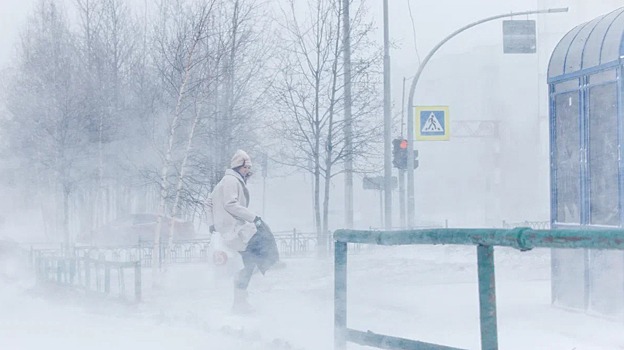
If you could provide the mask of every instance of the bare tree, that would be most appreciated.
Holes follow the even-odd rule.
[[[89,229],[95,229],[116,216],[118,212],[125,212],[129,208],[121,208],[114,199],[122,196],[124,184],[118,183],[129,176],[122,171],[123,159],[118,158],[119,149],[131,148],[132,136],[121,123],[131,123],[133,118],[129,106],[130,86],[133,79],[132,71],[138,55],[136,48],[138,41],[137,26],[130,16],[129,11],[122,0],[76,0],[77,12],[80,24],[76,38],[77,45],[80,49],[80,65],[87,88],[83,90],[85,105],[85,117],[88,121],[89,139],[97,154],[93,175],[93,182],[82,187],[86,203],[82,207],[82,217],[88,217]]]
[[[184,156],[184,176],[179,176],[175,193],[173,211],[176,216],[178,211],[183,209],[197,218],[203,218],[203,200],[222,176],[231,155],[237,148],[253,149],[257,142],[256,130],[263,109],[258,107],[266,90],[264,70],[271,47],[263,41],[264,29],[268,22],[263,13],[264,5],[254,0],[219,1],[215,6],[207,38],[200,45],[202,62],[198,70],[201,85],[192,99],[196,102],[194,111],[200,110],[200,114],[195,114],[193,126],[193,147],[188,146],[189,151]]]
[[[319,252],[323,251],[329,226],[328,217],[332,177],[343,172],[342,164],[347,157],[357,160],[370,152],[372,145],[380,134],[380,121],[374,121],[381,105],[378,95],[380,52],[370,40],[371,24],[364,22],[363,4],[354,13],[351,36],[353,55],[356,65],[353,76],[353,95],[358,97],[354,102],[353,130],[357,130],[352,139],[352,151],[347,150],[343,131],[344,121],[340,113],[343,109],[343,88],[342,41],[341,8],[339,2],[327,0],[315,0],[308,3],[308,18],[302,21],[295,0],[289,0],[289,8],[283,11],[285,36],[281,40],[284,45],[279,66],[279,77],[272,90],[276,103],[278,119],[275,128],[281,139],[279,158],[282,163],[299,168],[311,173],[314,179],[314,201],[315,223],[319,245]]]
[[[77,69],[77,51],[63,12],[51,1],[41,0],[23,33],[19,54],[19,67],[9,88],[10,95],[7,99],[8,109],[12,116],[5,124],[9,146],[22,162],[25,177],[34,176],[33,182],[38,185],[40,195],[44,196],[47,192],[51,192],[55,204],[52,209],[59,213],[61,230],[64,243],[68,246],[73,239],[70,235],[69,222],[70,197],[86,176],[84,164],[90,156],[87,144],[86,124],[83,115],[83,101],[79,92],[84,84]]]
[[[37,171],[27,173],[41,190],[58,187],[60,195],[50,207],[63,213],[65,231],[70,232],[68,226],[79,224],[81,232],[93,230],[122,213],[128,213],[139,207],[166,216],[201,219],[202,201],[219,179],[235,148],[253,149],[257,143],[255,131],[263,111],[258,106],[265,91],[266,59],[271,49],[266,43],[263,30],[269,19],[262,12],[263,0],[201,0],[161,1],[155,19],[144,13],[141,29],[123,0],[72,0],[79,22],[73,33],[51,0],[41,0],[30,24],[25,28],[18,70],[6,75],[6,99],[10,117],[2,122],[8,137],[2,137],[2,150]],[[155,246],[154,263],[158,262],[160,248]],[[155,242],[158,247],[163,238],[155,233]],[[173,227],[169,227],[169,241],[174,240]]]
[[[168,130],[159,180],[160,194],[158,209],[159,214],[154,236],[154,251],[153,268],[156,272],[160,259],[160,247],[162,219],[168,212],[166,205],[170,187],[169,177],[174,166],[174,155],[177,141],[181,138],[178,130],[183,122],[184,115],[192,101],[191,97],[197,87],[201,85],[200,76],[197,71],[202,61],[200,50],[201,43],[206,39],[208,26],[215,1],[196,3],[196,7],[185,7],[178,4],[173,9],[163,3],[161,25],[157,39],[158,48],[162,64],[159,68],[162,78],[174,94],[175,101],[173,108]],[[188,138],[186,152],[182,156],[182,164],[184,168],[194,133],[192,131]],[[191,130],[195,129],[196,121],[192,123]],[[185,174],[182,170],[180,178]],[[180,197],[176,195],[176,200]]]

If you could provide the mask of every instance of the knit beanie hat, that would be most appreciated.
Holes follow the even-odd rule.
[[[237,150],[231,160],[230,167],[230,168],[234,169],[244,165],[251,166],[251,161],[250,157],[245,151],[241,150]]]

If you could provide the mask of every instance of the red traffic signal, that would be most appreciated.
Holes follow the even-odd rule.
[[[392,140],[393,150],[393,158],[392,162],[395,168],[402,170],[406,170],[407,168],[408,159],[407,154],[408,142],[406,139],[399,138]],[[418,168],[418,150],[414,150],[414,169]]]
[[[399,169],[405,169],[407,166],[407,139],[394,139],[392,143],[393,143],[393,160],[392,162],[394,166]]]

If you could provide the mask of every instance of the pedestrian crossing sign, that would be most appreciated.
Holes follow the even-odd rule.
[[[449,110],[449,106],[415,106],[415,139],[422,141],[446,141],[450,139]]]

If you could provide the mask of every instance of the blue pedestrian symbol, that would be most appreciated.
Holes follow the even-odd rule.
[[[444,135],[444,116],[442,111],[421,111],[421,134],[426,135],[432,135],[439,136]]]
[[[417,140],[449,140],[448,113],[448,107],[444,106],[434,106],[424,107],[420,107],[416,107],[416,117],[418,120],[416,124],[417,129],[415,135]]]

